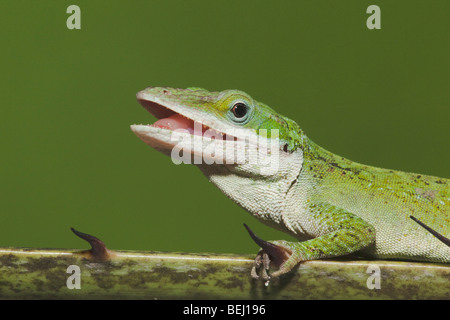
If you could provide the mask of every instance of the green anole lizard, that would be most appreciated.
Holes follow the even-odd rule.
[[[265,224],[294,236],[298,241],[261,241],[248,230],[262,248],[256,257],[251,274],[254,278],[261,277],[266,280],[288,272],[302,261],[342,256],[355,253],[374,259],[388,259],[450,263],[450,247],[444,243],[450,236],[450,192],[449,179],[378,168],[353,162],[323,149],[308,138],[294,121],[277,113],[265,104],[257,101],[242,91],[232,90],[213,92],[198,88],[178,89],[163,87],[150,87],[136,94],[138,101],[159,120],[152,125],[132,125],[131,129],[140,139],[155,149],[174,158],[183,153],[183,159],[197,165],[210,181],[235,202]],[[277,269],[269,275],[269,263]]]

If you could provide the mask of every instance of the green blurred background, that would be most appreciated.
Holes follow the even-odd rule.
[[[166,157],[147,146],[130,131],[129,124],[155,121],[135,100],[135,93],[148,86],[203,87],[211,90],[240,89],[298,122],[312,140],[331,151],[361,163],[449,178],[449,66],[449,1],[235,1],[209,1],[191,0],[169,1],[23,1],[1,0],[0,5],[0,153],[0,246],[67,248],[86,248],[87,244],[71,234],[70,227],[98,236],[112,249],[201,252],[256,253],[257,249],[241,224],[246,223],[265,239],[289,238],[258,222],[209,183],[196,167],[185,165],[176,166]],[[380,5],[382,30],[368,30],[366,8],[372,4]],[[81,7],[81,30],[68,30],[66,9],[71,3]]]

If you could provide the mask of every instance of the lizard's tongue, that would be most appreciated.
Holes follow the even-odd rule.
[[[160,119],[151,126],[155,127],[172,130],[182,129],[187,130],[190,134],[202,136],[206,133],[210,133],[208,136],[214,139],[218,139],[222,140],[224,139],[237,141],[237,138],[233,136],[228,136],[210,128],[199,123],[195,124],[194,121],[179,114],[174,114],[168,117]]]
[[[188,130],[189,134],[194,134],[194,121],[183,116],[179,114],[176,114],[172,115],[167,118],[160,119],[153,124],[152,126],[171,130],[182,129]]]

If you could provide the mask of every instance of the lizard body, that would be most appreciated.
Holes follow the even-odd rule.
[[[418,223],[423,224],[442,237],[450,238],[450,191],[448,179],[373,167],[357,163],[331,153],[312,142],[294,121],[279,114],[263,103],[256,101],[246,93],[236,90],[213,92],[198,88],[178,89],[162,87],[151,87],[137,93],[138,101],[159,120],[152,125],[134,125],[130,128],[142,140],[160,152],[173,157],[173,149],[179,147],[179,141],[173,138],[174,131],[182,131],[181,136],[193,138],[184,141],[184,148],[188,147],[190,159],[204,155],[212,145],[217,150],[225,150],[225,144],[264,161],[256,163],[249,161],[236,160],[235,153],[229,163],[229,154],[217,152],[203,158],[207,161],[195,163],[200,169],[222,192],[265,224],[290,234],[297,238],[299,242],[273,241],[272,244],[284,252],[282,260],[275,263],[278,270],[272,273],[272,277],[288,272],[301,261],[341,256],[356,253],[372,258],[450,263],[450,247]],[[252,275],[257,278],[256,272],[264,263],[263,278],[268,279],[266,260],[275,258],[263,248],[257,257]],[[200,133],[194,130],[200,124]]]

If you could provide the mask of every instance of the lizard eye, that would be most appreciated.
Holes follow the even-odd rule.
[[[231,110],[234,115],[237,119],[240,119],[246,116],[247,112],[247,107],[244,103],[240,102],[234,104]]]
[[[238,124],[244,124],[249,120],[251,112],[251,109],[245,102],[241,101],[237,101],[232,104],[232,105],[229,110],[229,118],[233,121]]]

